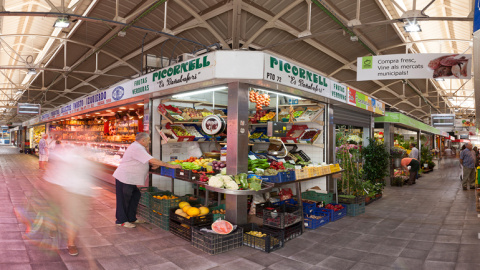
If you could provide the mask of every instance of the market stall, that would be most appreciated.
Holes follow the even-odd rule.
[[[419,160],[422,168],[421,172],[426,172],[432,170],[434,166],[432,150],[434,145],[432,143],[434,135],[441,134],[439,130],[409,117],[400,113],[386,112],[385,116],[375,117],[375,131],[377,138],[382,132],[382,137],[384,142],[391,154],[390,179],[390,185],[402,185],[406,177],[400,167],[400,160],[409,154],[411,149],[410,144],[415,143],[416,147],[419,151]]]
[[[276,228],[283,229],[294,224],[304,227],[303,218],[317,219],[321,214],[315,215],[310,211],[319,211],[335,218],[334,213],[357,215],[365,211],[364,202],[348,201],[350,206],[333,204],[333,192],[337,192],[333,175],[342,172],[340,164],[334,164],[335,146],[335,127],[331,122],[336,109],[340,117],[342,109],[353,115],[363,112],[366,125],[362,126],[362,138],[367,139],[371,133],[371,117],[373,113],[381,116],[384,112],[384,104],[357,91],[332,81],[294,62],[261,52],[235,52],[217,51],[159,70],[93,95],[100,95],[99,99],[88,105],[88,97],[42,115],[38,121],[50,122],[50,132],[59,132],[65,141],[96,147],[109,143],[105,135],[106,123],[102,137],[101,126],[94,123],[97,119],[120,102],[129,103],[133,99],[144,100],[143,130],[150,131],[152,137],[151,152],[155,158],[181,165],[183,169],[171,170],[164,167],[152,172],[150,188],[145,190],[142,204],[147,217],[152,215],[162,224],[169,223],[178,230],[182,221],[179,216],[185,215],[195,220],[197,207],[190,211],[177,209],[180,196],[185,200],[202,199],[201,203],[208,207],[210,201],[216,201],[217,208],[224,202],[223,211],[226,219],[236,224],[247,224],[248,201],[254,206],[255,197],[270,196],[271,190],[281,195],[279,203],[284,206],[287,198],[297,200],[289,201],[288,205],[294,205],[296,214],[281,212],[291,223]],[[169,205],[153,211],[164,216],[152,214],[150,202],[157,199]],[[268,217],[263,219],[264,224],[278,221],[276,210]],[[308,197],[315,203],[308,210],[304,208],[303,200]],[[146,190],[169,190],[161,195],[150,195]],[[114,160],[120,161],[122,145],[113,156]],[[132,138],[128,136],[114,142],[129,143]],[[354,96],[353,101],[347,102],[347,96]],[[141,131],[139,122],[138,129],[133,125],[134,132]],[[320,211],[320,206],[326,207],[325,212]],[[92,112],[99,115],[92,117]]]

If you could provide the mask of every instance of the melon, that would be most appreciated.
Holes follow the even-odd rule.
[[[200,210],[198,208],[194,207],[190,207],[187,211],[186,213],[190,216],[194,217],[199,215],[200,214]]]
[[[200,212],[200,216],[201,216],[205,215],[209,213],[209,208],[203,206],[199,208]]]
[[[183,212],[187,213],[189,208],[191,208],[191,206],[189,205],[187,205],[182,208]]]
[[[185,206],[190,205],[188,202],[183,201],[179,203],[179,208],[183,209]]]
[[[219,234],[228,234],[232,232],[233,230],[233,225],[229,222],[225,220],[216,220],[212,225],[212,230]]]

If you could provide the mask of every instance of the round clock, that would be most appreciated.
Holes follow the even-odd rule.
[[[208,135],[216,135],[221,133],[225,130],[226,124],[225,120],[219,116],[217,115],[210,115],[205,118],[204,119],[202,123],[202,130]]]

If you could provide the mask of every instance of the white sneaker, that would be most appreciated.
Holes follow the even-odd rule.
[[[121,224],[115,224],[118,226],[129,228],[135,228],[136,226],[136,225],[129,222],[125,222]]]
[[[134,222],[132,223],[138,224],[142,224],[146,223],[146,221],[141,219],[138,219]]]

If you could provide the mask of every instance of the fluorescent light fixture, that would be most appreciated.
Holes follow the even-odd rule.
[[[129,108],[129,110],[134,110],[134,108]]]
[[[445,81],[445,79],[443,78],[435,78],[436,81]]]
[[[453,101],[455,99],[453,97],[449,97],[448,100]]]
[[[23,94],[23,90],[17,90],[16,95]]]
[[[113,110],[106,110],[106,112],[111,112]]]
[[[58,17],[54,24],[54,27],[57,28],[66,28],[70,26],[70,22],[68,18],[69,17]]]
[[[139,103],[136,105],[142,106],[145,104],[143,103]]]
[[[173,95],[172,98],[177,98],[184,97],[201,94],[215,91],[224,90],[228,89],[228,87],[224,86],[220,87],[210,88],[209,89],[201,90],[192,92],[184,93],[176,95]]]
[[[126,109],[126,107],[121,107],[118,109]]]
[[[283,96],[292,98],[300,100],[303,100],[303,98],[296,96],[286,94],[282,93],[275,92],[267,90],[261,89],[256,88],[256,90],[265,92],[280,95],[278,96]]]
[[[101,114],[97,112],[96,112],[95,114]]]
[[[123,112],[120,110],[118,111],[116,112]]]
[[[408,32],[420,32],[422,31],[420,25],[415,21],[411,22],[409,22],[405,23],[404,28],[405,31]]]
[[[33,75],[37,74],[37,72],[35,68],[29,68],[27,74],[29,75]]]

